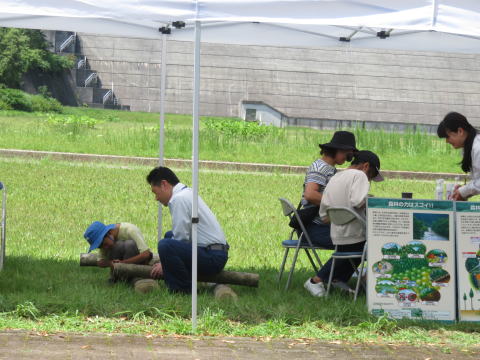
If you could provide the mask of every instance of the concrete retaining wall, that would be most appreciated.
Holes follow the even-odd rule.
[[[475,125],[480,126],[480,56],[476,55],[392,51],[330,48],[317,49],[208,44],[202,44],[201,115],[238,116],[241,112],[241,102],[247,100],[262,101],[290,117],[359,121],[374,121],[416,124],[436,124],[449,111],[463,112]],[[91,67],[97,71],[104,87],[113,87],[115,93],[122,103],[130,104],[132,110],[159,111],[159,99],[161,40],[130,39],[96,35],[78,34],[82,53],[87,56]],[[189,42],[169,41],[168,52],[167,111],[174,113],[191,113],[193,44]]]

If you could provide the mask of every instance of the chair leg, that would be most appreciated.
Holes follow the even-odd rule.
[[[328,297],[332,281],[333,277],[334,270],[335,266],[335,259],[333,256],[332,260],[332,264],[331,267],[328,281],[327,288],[326,296]]]
[[[318,272],[317,266],[316,265],[313,260],[313,259],[310,254],[308,249],[305,249],[305,251],[312,266],[315,272]],[[313,248],[312,251],[314,251]]]
[[[294,270],[298,255],[300,249],[297,247],[295,251],[295,252],[292,263],[291,270],[290,270],[286,285],[285,290],[288,290],[289,286],[290,286],[291,280]]]
[[[319,270],[323,265],[323,264],[315,249],[311,249],[318,263],[319,267]]]
[[[289,250],[288,246],[287,248],[285,248],[284,256],[280,267],[278,278],[278,284],[280,284],[281,278],[282,278],[285,267],[286,260],[288,256]]]
[[[362,280],[363,271],[365,259],[365,257],[366,256],[362,255],[360,269],[358,276],[355,292],[354,298],[354,302],[356,302],[358,295],[359,290],[359,286]]]

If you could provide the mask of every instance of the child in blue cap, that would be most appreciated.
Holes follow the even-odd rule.
[[[115,224],[106,225],[98,221],[94,221],[85,231],[84,236],[90,245],[89,252],[98,248],[100,249],[97,264],[100,267],[112,267],[114,263],[148,264],[152,258],[152,252],[146,244],[143,235],[136,225],[124,222]]]

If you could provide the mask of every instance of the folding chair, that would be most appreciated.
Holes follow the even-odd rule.
[[[282,241],[282,245],[285,250],[283,259],[282,261],[278,278],[278,283],[280,283],[285,267],[286,262],[290,249],[295,249],[295,251],[285,290],[289,288],[300,248],[301,249],[305,250],[308,258],[315,272],[317,272],[322,265],[322,263],[316,251],[317,250],[322,250],[323,248],[312,244],[311,240],[299,215],[295,206],[288,200],[284,198],[279,198],[284,215],[289,217],[290,221],[295,216],[300,226],[300,230],[293,229],[288,240]],[[311,250],[318,264],[318,268],[309,251]],[[297,239],[293,239],[294,235],[296,235]],[[303,243],[302,238],[307,241]]]
[[[338,251],[338,246],[335,246],[335,252],[331,255],[332,259],[332,264],[329,277],[327,288],[326,296],[328,296],[332,281],[335,265],[335,259],[348,259],[357,275],[358,276],[354,294],[354,301],[355,303],[358,296],[360,282],[361,284],[366,252],[367,247],[366,243],[362,252],[344,252]],[[330,222],[336,225],[344,225],[354,221],[359,221],[362,225],[366,226],[365,220],[352,210],[345,207],[332,207],[327,209],[327,214],[330,220]],[[357,258],[361,259],[360,270],[357,268],[352,260]],[[362,286],[365,288],[365,286],[362,282]]]

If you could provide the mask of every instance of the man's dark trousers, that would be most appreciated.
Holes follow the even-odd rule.
[[[163,270],[164,281],[171,292],[191,293],[192,263],[192,247],[191,243],[183,241],[179,241],[172,238],[164,238],[158,242],[158,251]],[[219,250],[211,250],[204,247],[198,247],[197,255],[198,267],[198,275],[215,275],[222,271],[228,259],[228,255],[227,251]]]

